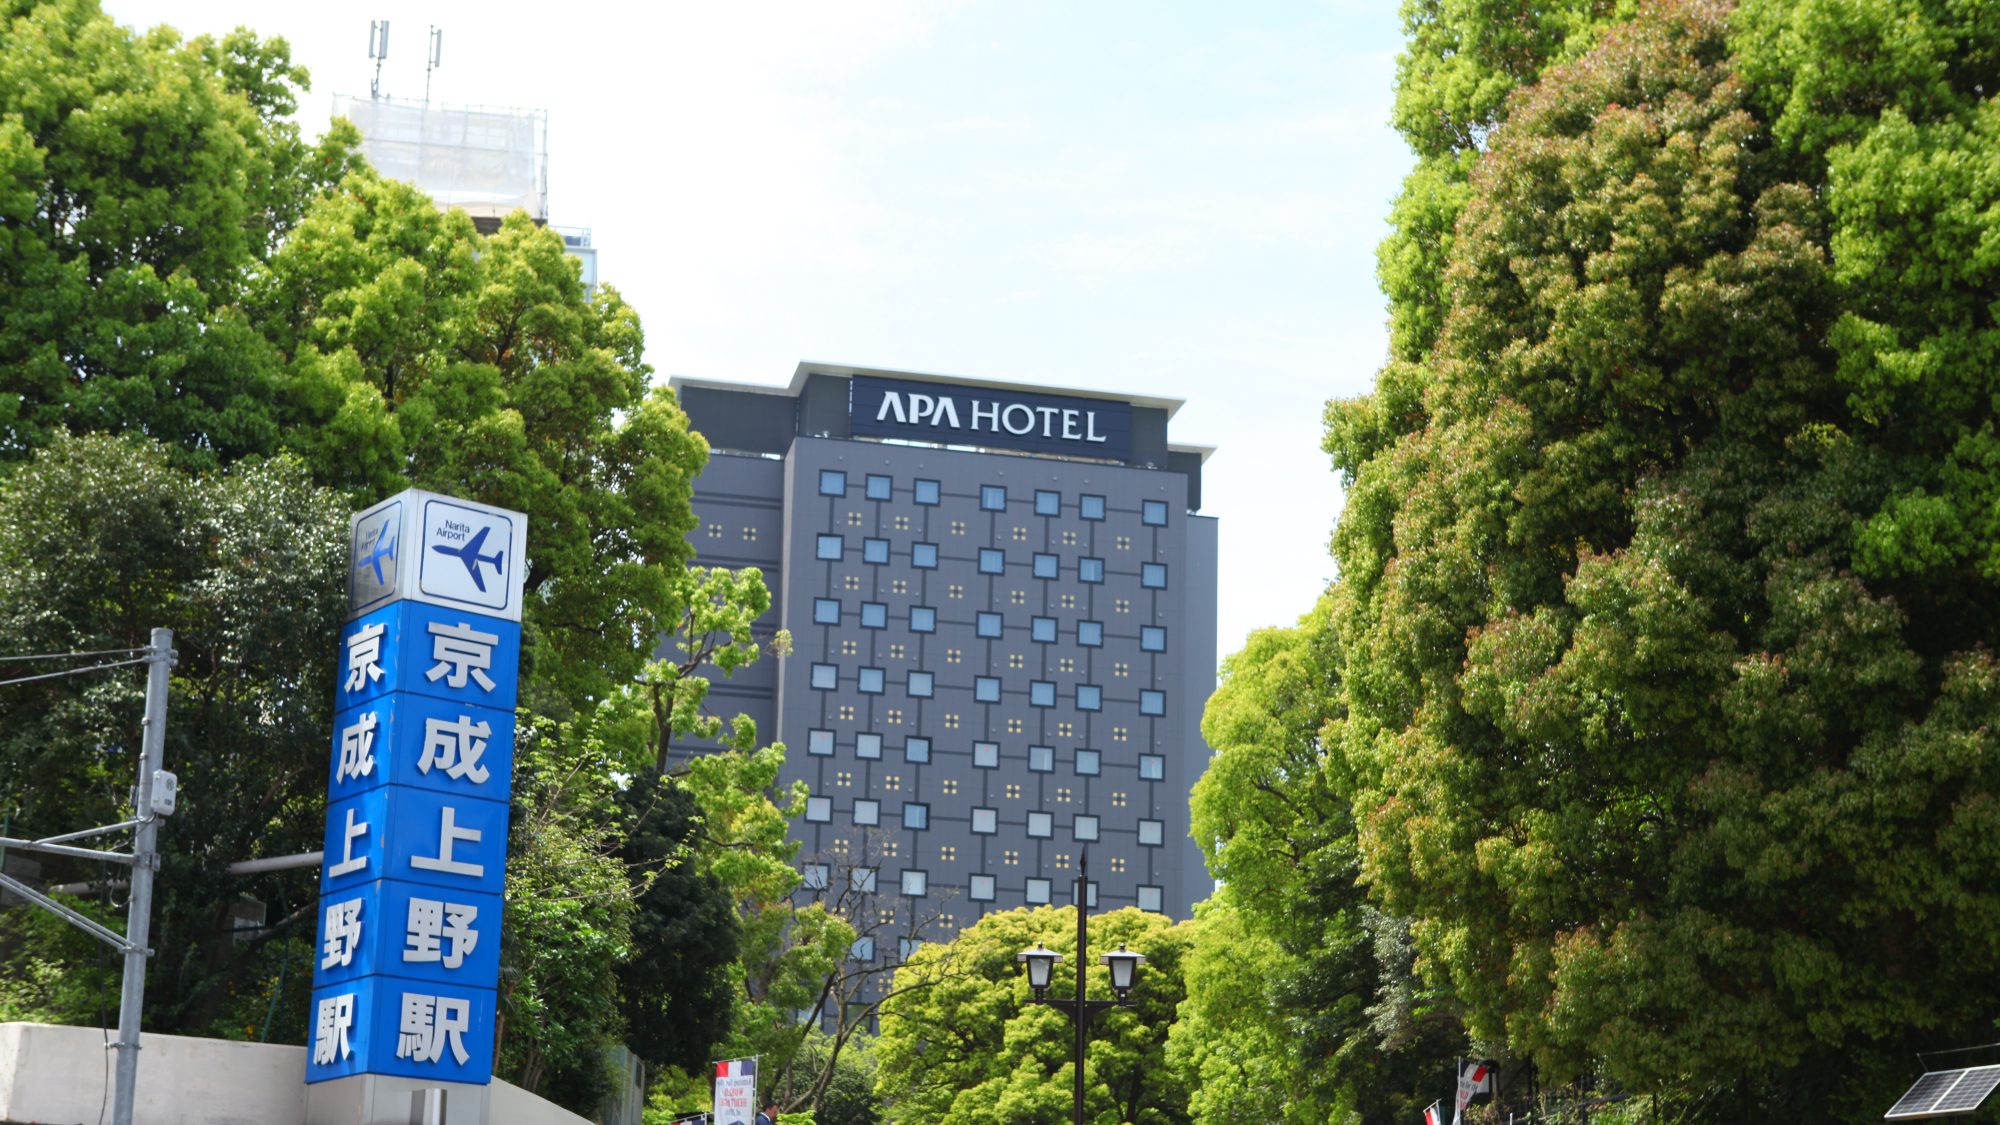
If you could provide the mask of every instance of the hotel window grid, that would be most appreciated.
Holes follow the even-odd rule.
[[[1031,640],[1040,643],[1055,643],[1058,639],[1058,623],[1054,618],[1034,617],[1031,621]]]
[[[1074,839],[1080,842],[1093,842],[1099,840],[1099,817],[1092,815],[1079,815],[1074,818],[1073,825],[1073,833]]]
[[[937,545],[930,543],[912,543],[912,557],[911,562],[913,567],[925,569],[935,569],[938,565],[939,558]]]
[[[940,503],[940,482],[933,480],[918,479],[914,483],[914,499],[917,504],[926,505],[936,505]]]
[[[1005,555],[1003,550],[991,548],[981,548],[978,552],[978,573],[995,575],[1004,574],[1005,566]]]
[[[995,511],[1004,511],[1007,503],[1006,490],[1004,486],[986,485],[981,487],[980,494],[980,506],[982,510]]]
[[[811,666],[810,673],[810,685],[814,690],[831,691],[836,689],[838,685],[838,670],[837,665],[816,663]]]
[[[900,876],[900,891],[903,896],[915,898],[927,896],[927,871],[913,869],[904,869]]]
[[[822,823],[831,821],[832,803],[831,798],[825,797],[808,797],[806,808],[805,819],[809,822]]]
[[[1141,587],[1152,589],[1164,589],[1167,585],[1167,565],[1159,563],[1142,563],[1141,568]]]
[[[816,537],[816,558],[820,560],[838,561],[842,558],[844,549],[844,537],[836,534],[821,534]]]
[[[879,668],[864,667],[858,670],[857,683],[857,690],[862,693],[869,694],[881,694],[885,691],[886,677],[884,670]]]
[[[808,754],[828,757],[834,753],[834,733],[830,730],[813,729],[808,731]]]
[[[1041,708],[1053,708],[1056,703],[1055,683],[1044,681],[1031,681],[1029,687],[1030,705]]]
[[[1156,652],[1164,652],[1166,648],[1166,628],[1157,626],[1142,626],[1140,632],[1140,646],[1143,651]]]
[[[829,598],[814,598],[813,620],[815,624],[838,625],[840,621],[842,604],[840,600]]]
[[[846,489],[846,475],[844,471],[828,470],[821,470],[819,477],[819,495],[844,496]]]
[[[975,767],[988,769],[997,768],[999,764],[998,744],[990,742],[975,742],[973,746],[973,763]]]
[[[1079,560],[1079,581],[1086,583],[1103,583],[1105,579],[1105,571],[1104,560],[1100,558],[1084,557]]]
[[[1098,883],[1094,880],[1088,880],[1085,885],[1086,895],[1086,907],[1093,909],[1098,906]]]
[[[1137,888],[1137,906],[1143,911],[1158,913],[1163,911],[1163,890],[1160,886],[1142,885]]]
[[[1142,819],[1138,823],[1138,842],[1142,845],[1151,847],[1164,846],[1164,822],[1159,820]]]
[[[1077,689],[1076,702],[1077,709],[1081,711],[1100,711],[1102,707],[1102,698],[1101,687],[1094,685],[1079,685]]]
[[[992,808],[973,808],[971,816],[971,831],[975,834],[988,835],[997,834],[997,810]]]
[[[803,885],[808,889],[817,891],[827,889],[831,872],[828,864],[809,863],[802,866]]]
[[[878,826],[880,819],[880,803],[876,799],[855,799],[852,814],[853,824],[860,826]]]
[[[1000,703],[1001,693],[1000,682],[998,678],[990,677],[976,677],[974,686],[975,696],[975,701],[985,703]]]
[[[1164,780],[1164,756],[1155,754],[1141,754],[1139,758],[1139,775],[1142,780]]]
[[[933,696],[934,686],[934,678],[932,673],[926,672],[911,672],[908,677],[907,690],[909,696],[915,698],[929,698]]]
[[[909,628],[912,632],[921,633],[934,633],[936,629],[936,610],[931,607],[913,607],[910,612]]]
[[[1165,501],[1147,500],[1142,503],[1142,523],[1149,526],[1165,526],[1168,521],[1168,506]]]
[[[860,608],[860,623],[863,628],[874,629],[882,629],[887,627],[887,604],[879,603],[862,602]]]
[[[893,491],[892,478],[885,475],[868,474],[865,478],[865,495],[868,500],[891,500]]]
[[[1074,767],[1075,773],[1081,776],[1099,776],[1101,772],[1101,756],[1099,751],[1087,749],[1078,749],[1075,755]]]
[[[990,612],[978,612],[976,615],[975,628],[977,636],[988,639],[999,639],[1003,634],[1003,619],[1001,614]]]
[[[890,560],[890,543],[887,539],[864,538],[863,545],[863,559],[865,563],[874,564],[887,564]]]
[[[1082,518],[1088,520],[1102,520],[1106,518],[1106,502],[1104,496],[1084,495],[1079,498],[1079,510]]]
[[[1031,838],[1052,838],[1053,832],[1053,814],[1048,812],[1029,812],[1027,816],[1026,835]]]
[[[1154,690],[1141,690],[1139,694],[1139,710],[1142,715],[1151,716],[1165,716],[1165,692]]]
[[[988,902],[996,899],[997,880],[995,876],[988,874],[975,874],[969,877],[968,888],[968,898],[973,901]]]
[[[931,739],[922,737],[910,737],[905,744],[905,761],[915,763],[928,763],[931,759]]]
[[[1040,746],[1032,746],[1028,748],[1029,770],[1036,772],[1052,772],[1054,768],[1054,751],[1052,747]]]
[[[1059,516],[1061,512],[1061,492],[1044,490],[1036,490],[1034,497],[1035,513],[1040,516]]]
[[[882,755],[882,736],[878,733],[859,733],[856,737],[856,757],[864,759],[880,759]]]
[[[1077,629],[1077,642],[1080,646],[1095,647],[1101,647],[1103,643],[1103,626],[1101,622],[1093,621],[1079,621]]]
[[[1025,902],[1031,905],[1046,905],[1051,902],[1052,884],[1051,879],[1038,877],[1031,877],[1026,880],[1025,895]]]
[[[903,805],[902,821],[904,829],[917,830],[928,830],[929,805],[925,803],[910,802]]]
[[[877,886],[877,876],[876,869],[871,867],[857,867],[850,869],[849,876],[850,888],[860,894],[872,894],[876,892]]]
[[[1053,554],[1035,553],[1032,560],[1033,576],[1038,579],[1059,579],[1059,557]]]

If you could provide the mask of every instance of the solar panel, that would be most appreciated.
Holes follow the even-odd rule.
[[[1984,1066],[1926,1073],[1884,1116],[1888,1120],[1914,1119],[1973,1112],[2000,1083],[2000,1065]]]

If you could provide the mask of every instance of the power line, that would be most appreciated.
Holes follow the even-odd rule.
[[[0,656],[0,662],[8,662],[90,656],[113,655],[149,651],[141,647],[110,650],[77,651],[19,656]]]
[[[151,657],[142,657],[136,659],[113,662],[9,680],[0,681],[0,686],[5,686],[117,667],[149,663]]]

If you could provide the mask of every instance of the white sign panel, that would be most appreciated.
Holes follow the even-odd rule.
[[[348,618],[352,619],[401,598],[474,611],[519,622],[524,585],[527,520],[523,513],[410,489],[357,514],[351,524]]]

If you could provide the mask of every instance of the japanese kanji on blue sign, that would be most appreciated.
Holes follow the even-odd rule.
[[[340,635],[335,731],[328,759],[328,814],[321,874],[322,910],[314,982],[307,1083],[370,1073],[485,1085],[491,1076],[508,810],[512,779],[526,519],[524,514],[411,489],[358,514],[352,522],[348,622]]]

